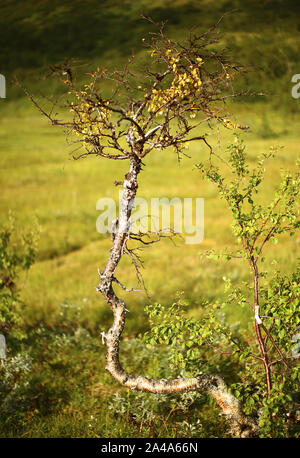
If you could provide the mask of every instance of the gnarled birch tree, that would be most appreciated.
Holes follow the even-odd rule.
[[[68,91],[68,100],[66,104],[72,115],[61,121],[54,113],[53,107],[47,110],[25,89],[32,101],[52,124],[65,127],[69,137],[77,147],[74,160],[90,156],[128,162],[128,171],[122,181],[116,181],[123,189],[118,222],[113,233],[112,244],[106,264],[99,272],[99,283],[97,289],[113,312],[113,324],[103,336],[107,348],[106,369],[117,382],[130,389],[153,393],[173,393],[191,390],[205,390],[214,398],[230,424],[231,436],[246,437],[256,435],[257,426],[253,419],[244,415],[239,402],[228,390],[221,376],[202,373],[200,366],[198,373],[193,377],[154,380],[141,375],[130,374],[121,366],[119,358],[119,345],[126,318],[127,309],[124,300],[117,296],[114,286],[121,283],[117,276],[117,269],[122,256],[129,255],[137,267],[138,260],[128,245],[133,236],[130,226],[130,219],[143,168],[147,166],[144,159],[154,150],[163,150],[172,147],[179,158],[184,155],[187,143],[196,142],[204,144],[210,157],[214,154],[206,133],[199,135],[200,127],[211,129],[218,123],[228,128],[245,128],[231,121],[226,111],[225,99],[241,95],[233,91],[233,79],[245,69],[227,58],[225,49],[217,52],[213,45],[219,40],[215,26],[203,34],[191,34],[185,43],[177,43],[165,35],[163,26],[155,24],[158,28],[156,32],[141,40],[149,53],[149,66],[142,71],[138,70],[134,56],[130,59],[124,69],[112,72],[99,68],[90,74],[90,82],[82,89],[77,89],[71,68],[66,64],[54,67],[53,72],[58,75]],[[113,89],[110,95],[100,86],[108,82]],[[134,239],[146,244],[143,234],[134,234]]]

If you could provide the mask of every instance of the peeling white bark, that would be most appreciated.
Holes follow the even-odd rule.
[[[222,413],[228,420],[230,427],[230,435],[236,437],[249,437],[258,435],[258,428],[255,421],[243,414],[240,403],[228,390],[221,377],[202,373],[190,378],[163,379],[155,380],[139,375],[128,374],[122,367],[119,360],[119,347],[121,335],[125,325],[126,309],[124,301],[117,297],[113,289],[114,273],[123,254],[125,245],[128,238],[130,229],[129,224],[133,203],[138,187],[138,175],[141,169],[141,162],[137,155],[132,155],[130,161],[130,170],[126,175],[123,184],[123,193],[118,224],[114,237],[108,260],[103,272],[99,272],[100,280],[97,290],[102,294],[113,313],[113,322],[111,327],[106,333],[102,333],[102,338],[107,347],[106,368],[113,378],[123,386],[132,389],[152,393],[174,393],[195,390],[206,391],[215,399]]]
[[[259,306],[255,306],[255,319],[258,325],[259,323],[259,325],[262,324],[262,321],[259,314]]]

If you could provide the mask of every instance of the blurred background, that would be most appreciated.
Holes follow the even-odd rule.
[[[96,201],[102,197],[118,198],[118,190],[113,184],[113,180],[122,180],[127,165],[95,158],[72,162],[64,131],[49,125],[24,94],[13,82],[15,75],[39,100],[42,95],[59,97],[62,87],[52,78],[46,78],[49,67],[72,58],[78,65],[77,84],[84,84],[87,72],[96,67],[118,68],[134,53],[143,65],[149,59],[141,39],[153,31],[153,25],[141,18],[142,13],[158,21],[167,21],[165,31],[172,38],[183,41],[193,29],[205,31],[227,13],[219,25],[222,46],[228,47],[228,55],[250,69],[237,83],[237,89],[266,94],[237,99],[230,103],[229,110],[240,124],[247,124],[251,128],[243,135],[250,161],[273,146],[283,146],[268,169],[265,196],[266,202],[272,197],[282,169],[293,169],[300,150],[300,100],[292,97],[292,77],[300,72],[300,3],[296,0],[122,0],[18,0],[2,0],[0,8],[0,73],[7,77],[6,99],[0,99],[0,220],[4,223],[10,210],[15,217],[20,234],[31,227],[37,219],[41,229],[36,262],[27,275],[21,276],[24,325],[29,335],[21,345],[29,351],[32,363],[29,387],[23,387],[1,420],[0,431],[1,436],[79,436],[122,437],[188,436],[194,433],[184,429],[177,417],[167,424],[162,420],[170,410],[170,400],[128,393],[117,386],[104,371],[105,353],[99,335],[111,324],[111,312],[94,288],[97,283],[97,269],[104,266],[110,247],[110,237],[96,232]],[[119,292],[126,298],[130,312],[124,333],[123,362],[128,370],[138,370],[152,376],[169,374],[163,354],[154,358],[134,343],[133,338],[147,329],[147,320],[143,310],[144,306],[155,301],[170,305],[179,290],[189,302],[188,313],[196,317],[201,313],[200,302],[222,297],[224,285],[221,277],[228,276],[235,285],[248,278],[247,268],[234,261],[226,264],[200,257],[206,249],[232,248],[235,242],[230,227],[230,214],[212,186],[203,183],[194,167],[207,153],[202,145],[194,144],[179,165],[173,152],[154,152],[147,160],[139,190],[140,197],[203,197],[205,201],[205,233],[203,244],[175,246],[168,239],[144,251],[144,279],[149,294]],[[281,238],[267,254],[267,267],[275,258],[286,272],[295,268],[300,238]],[[124,258],[120,265],[118,277],[127,287],[137,287],[134,267]],[[203,436],[223,435],[208,420],[215,407],[202,401]],[[233,138],[232,131],[224,129],[211,135],[211,141],[221,153]],[[241,326],[248,326],[249,314],[233,309],[227,311],[229,320]],[[133,413],[135,403],[146,412],[154,412],[151,418],[137,419]]]

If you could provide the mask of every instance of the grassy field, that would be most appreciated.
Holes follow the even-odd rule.
[[[39,245],[38,260],[24,280],[22,295],[25,304],[24,315],[33,343],[33,378],[30,395],[21,424],[3,424],[3,435],[50,436],[82,436],[89,435],[128,437],[155,435],[178,434],[178,419],[162,429],[159,414],[140,431],[129,416],[124,428],[123,419],[116,423],[108,404],[115,393],[122,392],[124,397],[128,396],[104,372],[104,348],[101,344],[100,332],[107,329],[111,320],[111,313],[94,287],[97,283],[97,267],[103,267],[110,247],[110,238],[97,233],[95,224],[98,214],[95,203],[102,196],[118,197],[113,181],[122,177],[125,166],[100,160],[68,161],[68,150],[63,135],[49,126],[33,111],[24,117],[6,116],[1,122],[1,172],[1,213],[3,222],[9,208],[17,218],[20,229],[29,227],[37,217],[42,230]],[[143,306],[156,301],[167,304],[172,302],[177,291],[183,291],[190,302],[189,313],[197,317],[200,312],[199,305],[203,299],[213,300],[223,294],[223,275],[230,277],[235,285],[249,277],[245,266],[234,262],[229,264],[201,259],[199,255],[209,248],[221,249],[233,246],[230,215],[222,202],[217,199],[215,190],[203,183],[193,165],[208,153],[200,144],[190,150],[191,158],[185,158],[179,165],[173,152],[155,153],[147,162],[140,188],[140,197],[205,197],[205,237],[202,244],[188,246],[181,242],[176,248],[168,239],[144,251],[145,264],[144,277],[150,299],[143,292],[121,293],[128,302],[130,310],[124,335],[125,341],[124,357],[127,368],[137,365],[137,369],[144,370],[140,360],[131,360],[134,345],[131,339],[148,328]],[[300,120],[296,115],[291,116],[288,123],[276,112],[268,112],[273,133],[270,138],[263,138],[264,107],[257,107],[254,112],[238,106],[239,118],[253,127],[252,132],[244,134],[250,160],[273,145],[285,145],[269,168],[265,201],[271,198],[280,176],[280,169],[293,169],[300,152],[299,136],[294,127]],[[286,238],[268,252],[268,267],[275,257],[284,271],[291,271],[295,267],[299,241]],[[133,266],[124,258],[119,269],[119,278],[129,287],[135,287],[137,283]],[[247,325],[249,316],[231,309],[228,313],[231,322]],[[146,365],[148,376],[159,372],[159,359]],[[231,140],[232,133],[223,132],[220,150]],[[90,428],[90,415],[98,420]],[[149,355],[141,348],[141,354],[146,360]],[[84,340],[78,337],[83,332]],[[69,422],[70,414],[74,421]]]
[[[118,386],[104,371],[105,351],[99,334],[111,324],[111,312],[95,289],[97,282],[97,269],[104,266],[111,244],[110,237],[96,232],[96,201],[102,197],[118,197],[118,190],[113,184],[113,180],[122,180],[127,164],[95,159],[70,161],[70,150],[61,131],[49,125],[16,89],[9,86],[11,97],[0,101],[0,221],[4,223],[10,209],[16,218],[21,232],[38,221],[41,228],[37,262],[22,280],[25,324],[29,335],[22,348],[31,357],[29,384],[21,387],[12,400],[5,415],[0,413],[0,437],[181,437],[201,436],[218,437],[224,434],[223,425],[210,421],[211,415],[217,417],[217,408],[204,397],[197,399],[189,412],[191,424],[199,416],[202,425],[195,431],[185,424],[184,410],[178,412],[173,408],[177,397],[129,393]],[[143,306],[156,301],[170,305],[179,290],[191,302],[187,312],[196,317],[202,312],[199,305],[203,299],[212,300],[222,297],[224,285],[221,277],[228,276],[236,284],[248,278],[248,270],[238,262],[224,263],[202,259],[201,254],[209,248],[221,249],[234,246],[230,215],[223,202],[218,199],[215,189],[202,182],[194,165],[208,155],[202,144],[193,144],[189,150],[190,158],[184,158],[180,164],[173,152],[155,152],[147,159],[139,190],[140,197],[203,197],[205,201],[205,236],[202,244],[188,246],[181,242],[175,247],[168,239],[144,250],[145,268],[143,274],[149,297],[143,292],[128,293],[120,292],[126,299],[130,310],[122,344],[122,360],[128,371],[138,370],[152,376],[170,376],[164,349],[154,355],[132,339],[148,328]],[[264,200],[270,201],[280,177],[280,170],[293,169],[300,152],[300,102],[290,97],[290,77],[299,70],[299,25],[293,14],[299,6],[296,2],[288,1],[290,9],[279,1],[277,10],[264,1],[266,15],[274,19],[274,27],[268,26],[263,37],[259,30],[262,18],[249,3],[241,14],[242,21],[226,19],[223,25],[233,52],[249,63],[257,63],[269,70],[251,80],[251,71],[244,83],[262,83],[273,95],[261,101],[256,99],[233,104],[230,108],[239,122],[250,126],[249,132],[243,134],[250,161],[273,146],[283,146],[268,169]],[[106,18],[113,12],[111,27],[114,31],[128,23],[137,27],[123,45],[121,35],[104,34],[96,41],[94,28],[88,33],[89,23],[82,32],[82,17],[75,14],[78,2],[46,2],[31,15],[26,12],[31,5],[29,0],[13,14],[13,5],[20,2],[4,1],[1,20],[0,44],[14,29],[5,29],[4,24],[21,23],[23,28],[7,46],[12,54],[0,71],[12,76],[16,70],[29,83],[36,70],[47,61],[59,61],[67,46],[71,57],[90,58],[95,64],[107,58],[108,66],[128,55],[145,31],[138,17],[141,4],[159,18],[170,18],[170,33],[182,37],[198,7],[198,2],[168,2],[124,2],[115,2],[105,10]],[[283,271],[289,272],[295,269],[300,239],[281,238],[278,245],[268,249],[266,266],[270,268],[272,260],[277,258]],[[117,277],[128,287],[135,287],[137,283],[134,269],[128,259],[123,259]],[[232,140],[232,131],[224,130],[210,139],[220,154]],[[213,14],[208,14],[212,1],[202,1],[204,23],[205,27],[229,6],[223,1]],[[233,309],[227,311],[230,322],[247,326],[249,316]],[[26,50],[18,68],[14,65],[20,53],[19,42],[23,36],[27,38],[22,45]],[[91,2],[82,13],[89,22],[97,2]],[[47,88],[47,82],[32,82],[33,91]],[[64,32],[66,25],[64,21],[68,22],[65,45],[55,38]],[[36,52],[28,53],[34,37],[40,41]],[[48,54],[43,53],[48,32],[51,37]],[[72,41],[77,30],[83,38],[78,45]],[[280,41],[281,59],[274,50]],[[47,90],[57,92],[56,86],[51,83]],[[257,62],[260,51],[264,53],[263,61]],[[136,409],[145,416],[135,417]],[[110,39],[112,51],[107,51]],[[255,46],[261,42],[261,51]],[[131,5],[126,12],[125,3]],[[90,39],[95,45],[91,50]]]

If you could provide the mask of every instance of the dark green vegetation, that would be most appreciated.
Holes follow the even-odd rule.
[[[272,101],[276,107],[287,105],[291,107],[291,99],[285,100],[282,94],[290,84],[291,75],[299,71],[298,66],[300,51],[300,6],[298,0],[255,0],[247,1],[235,0],[231,1],[221,0],[153,0],[129,0],[121,2],[117,0],[87,0],[83,3],[78,0],[45,0],[41,2],[30,0],[19,1],[13,0],[2,0],[1,5],[0,28],[0,52],[1,72],[6,75],[21,74],[22,78],[32,83],[46,73],[37,71],[66,59],[80,60],[81,64],[87,64],[93,62],[100,66],[111,67],[135,53],[144,55],[141,37],[153,30],[147,22],[141,19],[141,13],[151,16],[156,21],[168,20],[167,30],[170,35],[179,39],[186,38],[191,29],[206,30],[220,18],[222,14],[235,11],[222,19],[222,31],[226,36],[226,45],[235,59],[253,67],[243,82],[243,88],[267,92],[273,96]],[[38,80],[34,83],[36,88],[49,89],[49,81]],[[11,89],[11,97],[20,94]],[[58,89],[51,86],[51,93]],[[81,71],[85,71],[88,67],[81,67]]]
[[[110,245],[110,239],[97,234],[95,224],[98,213],[95,208],[97,200],[104,196],[118,196],[118,190],[113,185],[114,179],[122,179],[125,167],[97,159],[68,163],[69,148],[64,141],[64,134],[48,125],[10,81],[16,73],[34,93],[57,94],[60,89],[52,79],[39,79],[39,75],[47,73],[46,67],[67,58],[72,58],[91,63],[78,69],[80,75],[93,66],[118,67],[134,50],[145,64],[147,57],[140,40],[153,28],[139,17],[142,11],[157,20],[168,19],[167,32],[182,40],[195,25],[204,31],[225,12],[239,7],[242,11],[226,16],[222,22],[223,42],[237,61],[254,66],[239,84],[241,88],[269,92],[267,97],[250,97],[230,107],[238,122],[250,125],[251,129],[245,136],[250,161],[271,145],[285,145],[268,169],[265,196],[268,202],[280,178],[280,169],[292,169],[299,152],[299,102],[290,96],[292,74],[300,73],[300,6],[298,1],[148,1],[2,1],[0,10],[0,72],[8,78],[7,100],[0,99],[0,149],[1,223],[6,220],[9,208],[15,213],[19,233],[31,227],[36,213],[42,229],[36,263],[20,280],[24,339],[17,343],[8,337],[10,357],[22,350],[22,359],[12,360],[0,377],[6,380],[0,389],[0,435],[34,437],[57,436],[90,437],[222,436],[225,430],[215,405],[205,397],[184,396],[178,405],[178,397],[161,397],[124,391],[104,372],[104,348],[101,343],[100,332],[107,329],[111,321],[111,313],[93,287],[97,284],[97,267],[103,267]],[[123,363],[128,371],[136,371],[155,377],[172,375],[164,348],[154,354],[132,339],[148,328],[143,306],[156,301],[171,305],[177,290],[183,291],[190,304],[188,314],[196,318],[201,312],[198,307],[202,300],[214,301],[223,297],[223,276],[229,277],[235,286],[248,279],[248,273],[237,261],[227,264],[201,259],[199,255],[208,249],[234,248],[234,239],[230,230],[230,215],[214,189],[201,181],[198,172],[192,170],[206,150],[195,145],[190,150],[191,159],[185,159],[179,168],[175,156],[170,153],[163,156],[158,152],[148,159],[139,195],[146,197],[205,197],[205,239],[202,245],[176,248],[167,240],[145,251],[145,280],[152,300],[141,293],[125,294],[130,310],[121,350]],[[273,269],[271,262],[276,258],[283,273],[295,271],[299,239],[280,237],[278,245],[269,248],[265,269]],[[225,374],[227,381],[238,383],[232,362],[225,356],[212,363],[211,370]],[[123,259],[120,278],[128,287],[136,285],[135,273],[128,260]],[[247,326],[248,313],[241,315],[234,308],[227,311],[230,323]],[[232,141],[231,131],[221,131],[222,148]]]

